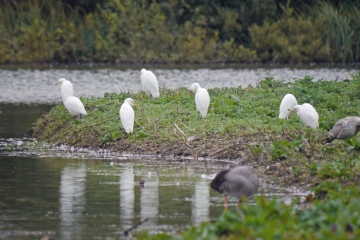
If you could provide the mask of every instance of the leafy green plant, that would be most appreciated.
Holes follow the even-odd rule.
[[[242,204],[240,210],[236,211],[229,210],[222,213],[214,223],[207,222],[198,227],[193,226],[172,237],[166,234],[150,235],[145,232],[134,234],[139,239],[215,239],[289,239],[290,237],[295,240],[299,239],[341,239],[356,238],[360,233],[360,221],[359,223],[360,210],[358,196],[360,192],[358,186],[353,184],[346,187],[343,187],[337,183],[325,182],[316,188],[317,194],[321,191],[327,191],[321,200],[317,199],[313,200],[312,208],[302,209],[300,201],[287,205],[276,200],[268,200],[263,197],[257,197],[255,205]]]
[[[286,140],[281,140],[279,141],[274,141],[271,146],[270,151],[271,149],[271,156],[273,160],[282,160],[286,159],[289,155],[292,149],[291,148],[291,142],[290,142]]]
[[[321,164],[312,163],[308,163],[304,166],[306,166],[308,171],[311,175],[317,175],[320,168],[321,168]]]

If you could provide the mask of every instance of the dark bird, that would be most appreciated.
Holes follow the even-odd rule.
[[[360,118],[355,116],[349,116],[351,117],[346,117],[336,122],[333,127],[329,132],[329,137],[327,138],[327,142],[329,143],[336,139],[338,139],[342,140],[355,136],[360,130]]]
[[[145,187],[145,180],[143,179],[142,178],[139,182],[140,187],[143,188]]]
[[[223,170],[217,174],[217,176],[212,180],[211,184],[211,188],[215,190],[224,195],[224,201],[225,209],[227,209],[227,200],[226,196],[231,196],[240,200],[244,196],[249,197],[255,193],[256,193],[259,187],[259,179],[255,171],[252,167],[248,166],[242,166],[234,164],[227,169]]]

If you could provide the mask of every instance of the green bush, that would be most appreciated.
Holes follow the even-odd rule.
[[[76,4],[68,1],[42,0],[31,0],[27,1],[5,1],[0,3],[0,63],[86,62],[133,63],[205,63],[232,62],[251,63],[260,61],[267,62],[305,63],[310,62],[350,62],[359,61],[359,9],[349,3],[341,5],[339,10],[327,3],[313,4],[309,2],[300,3],[299,1],[288,2],[287,8],[277,6],[281,1],[265,0],[260,3],[256,0],[238,1],[210,1],[206,3],[202,1],[146,1],[116,0],[89,2],[79,0]],[[293,13],[292,5],[296,8],[296,14]],[[305,11],[311,5],[313,10]]]
[[[271,22],[265,21],[262,27],[256,24],[249,28],[253,46],[257,53],[259,58],[263,61],[282,62],[294,63],[318,61],[324,61],[327,53],[329,49],[323,44],[320,21],[293,15],[293,8],[283,8],[284,13],[281,19],[275,22]]]

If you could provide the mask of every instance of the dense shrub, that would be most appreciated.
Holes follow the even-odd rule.
[[[359,17],[358,1],[343,4],[338,9],[327,3],[317,4],[310,1],[276,1],[272,0],[260,1],[256,0],[238,1],[205,1],[196,0],[188,1],[166,0],[151,1],[141,0],[133,1],[127,0],[61,1],[29,0],[27,1],[4,1],[0,3],[0,63],[87,62],[165,63],[245,62],[267,61],[280,62],[350,62],[359,61]],[[283,2],[287,2],[287,7],[279,7]]]
[[[320,20],[293,16],[291,8],[284,9],[284,14],[282,18],[275,22],[270,22],[266,21],[262,26],[254,25],[249,29],[251,36],[253,47],[257,52],[258,56],[262,61],[285,62],[295,63],[317,61],[324,61],[327,53],[329,49],[324,44],[322,40],[322,32]]]

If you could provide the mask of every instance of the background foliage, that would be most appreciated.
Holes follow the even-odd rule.
[[[73,1],[37,0],[15,1],[4,0],[0,2],[0,63],[88,62],[131,63],[195,63],[218,62],[276,62],[289,63],[324,62],[356,62],[360,60],[360,9],[360,1],[320,1],[252,0],[240,1],[164,0],[153,1],[149,0],[95,0],[89,1],[81,0]]]

